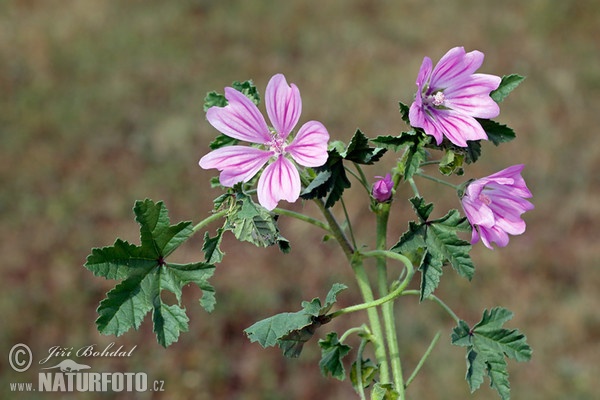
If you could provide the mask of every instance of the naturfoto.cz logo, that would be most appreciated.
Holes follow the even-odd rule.
[[[153,380],[150,387],[148,377],[145,372],[90,372],[91,366],[68,358],[61,361],[56,360],[47,367],[39,368],[37,387],[31,382],[10,383],[10,391],[21,392],[131,392],[164,391],[164,380]],[[114,343],[101,350],[97,349],[95,345],[85,346],[78,349],[53,346],[48,351],[48,356],[40,360],[39,364],[44,365],[50,360],[59,357],[130,357],[137,346],[135,346],[128,351],[123,349],[123,345],[113,351]],[[21,343],[13,346],[9,354],[9,362],[13,370],[17,372],[24,372],[32,366],[33,354],[28,346]]]

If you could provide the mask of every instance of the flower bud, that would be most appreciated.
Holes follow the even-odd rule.
[[[372,192],[372,196],[379,202],[385,202],[389,200],[392,196],[392,192],[394,184],[389,173],[384,177],[378,176],[374,177],[378,179],[373,185]]]

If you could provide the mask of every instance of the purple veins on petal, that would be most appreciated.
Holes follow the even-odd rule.
[[[255,104],[242,93],[232,88],[227,87],[225,90],[225,96],[228,101],[228,105],[224,107],[212,107],[207,110],[206,117],[210,124],[222,133],[230,137],[247,142],[263,144],[271,140],[271,135],[265,120]]]
[[[509,239],[509,235],[515,235],[522,234],[526,228],[526,222],[520,217],[523,213],[534,208],[533,204],[526,200],[532,196],[521,175],[524,165],[515,165],[492,175],[471,182],[467,187],[461,200],[466,217],[473,228],[471,243],[476,243],[480,238],[485,246],[492,249],[492,242],[501,247],[507,246]]]
[[[223,186],[230,187],[240,182],[246,182],[259,172],[273,154],[273,152],[259,149],[247,146],[236,146],[228,146],[214,150],[201,158],[199,164],[202,168],[207,169],[215,168],[221,171],[220,178],[220,182]]]
[[[309,121],[303,125],[289,144],[286,140],[297,124],[301,113],[302,103],[298,88],[293,84],[289,85],[282,74],[276,74],[270,80],[267,86],[265,101],[268,116],[275,131],[270,131],[264,118],[254,103],[241,93],[232,88],[225,88],[225,96],[229,104],[224,107],[211,107],[207,112],[207,121],[224,134],[236,139],[260,145],[259,148],[247,146],[229,146],[217,149],[202,157],[199,163],[201,167],[206,169],[215,168],[221,171],[220,181],[223,186],[230,187],[239,182],[247,182],[267,164],[258,182],[257,192],[260,204],[269,210],[275,208],[279,200],[297,201],[301,188],[300,177],[296,165],[288,158],[288,154],[299,166],[316,167],[323,165],[328,159],[327,146],[329,135],[325,127],[318,121]]]
[[[285,200],[294,203],[298,198],[300,193],[301,185],[299,174],[297,169],[291,161],[280,155],[276,161],[267,166],[259,179],[257,188],[259,203],[269,211],[274,209],[280,200]]]
[[[463,47],[455,47],[447,52],[433,69],[431,58],[425,57],[419,71],[416,83],[418,90],[414,101],[411,105],[409,112],[409,119],[412,126],[422,128],[426,134],[433,136],[439,146],[445,136],[453,143],[461,147],[466,147],[469,140],[487,139],[485,132],[475,118],[493,118],[499,114],[499,107],[488,94],[499,86],[501,78],[493,75],[473,73],[481,66],[484,57],[483,53],[476,51],[466,53]]]

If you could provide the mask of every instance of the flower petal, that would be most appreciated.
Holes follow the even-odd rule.
[[[421,128],[429,135],[434,137],[438,146],[443,141],[443,132],[439,128],[439,123],[435,123],[436,116],[432,114],[428,114],[423,108],[420,96],[417,94],[416,100],[412,104],[409,110],[409,121],[412,126]]]
[[[471,75],[482,65],[484,58],[484,54],[476,50],[466,53],[463,47],[455,47],[447,52],[440,60],[433,70],[431,75],[430,86],[434,88],[442,89],[450,87],[463,77]]]
[[[323,124],[317,121],[309,121],[302,126],[291,143],[285,148],[297,163],[303,166],[310,167],[317,167],[323,165],[327,160],[328,156],[327,149],[327,145],[329,138],[328,132]]]
[[[267,86],[265,94],[265,104],[267,113],[274,128],[281,138],[285,139],[294,128],[298,121],[301,113],[302,105],[299,89],[293,84],[289,86],[283,74],[276,74],[270,80]]]
[[[207,110],[206,117],[209,123],[218,130],[229,137],[248,142],[263,144],[271,141],[271,135],[265,120],[255,104],[242,93],[230,87],[225,87],[225,96],[228,101],[228,105],[224,107],[212,107]]]
[[[301,184],[298,171],[291,161],[280,155],[277,160],[266,167],[259,179],[257,189],[259,203],[265,208],[270,211],[276,207],[279,200],[285,200],[289,202],[295,202],[299,196],[301,188]]]
[[[436,126],[435,130],[440,131],[454,144],[461,147],[468,147],[467,141],[485,139],[487,139],[487,135],[482,127],[474,118],[467,115],[461,114],[452,110],[436,110],[431,113],[439,118],[435,119],[431,118],[431,122]],[[430,134],[427,130],[426,133]]]
[[[246,182],[256,175],[273,154],[273,152],[245,146],[229,146],[217,149],[209,153],[200,159],[199,164],[203,169],[208,169],[215,168],[221,171],[220,178],[220,183],[226,187],[231,187],[240,182]]]
[[[498,87],[501,80],[498,76],[483,74],[475,74],[457,85],[450,87],[444,91],[445,99],[444,105],[452,109],[477,118],[493,118],[499,115],[500,111],[499,105],[489,96],[490,92]]]

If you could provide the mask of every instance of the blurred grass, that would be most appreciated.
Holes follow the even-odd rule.
[[[303,96],[303,120],[320,119],[335,139],[347,140],[358,126],[369,135],[398,133],[403,128],[396,101],[410,102],[422,56],[437,59],[456,44],[487,54],[482,71],[501,75],[515,72],[527,76],[525,83],[504,102],[499,120],[517,130],[517,140],[498,149],[486,144],[482,161],[467,171],[469,177],[483,176],[515,163],[527,163],[524,175],[534,194],[535,210],[525,215],[529,230],[504,249],[490,251],[478,245],[473,254],[478,270],[472,284],[447,273],[438,292],[467,322],[477,321],[484,307],[504,306],[516,312],[511,324],[525,332],[535,352],[531,363],[509,365],[514,399],[588,399],[596,397],[600,355],[599,271],[600,203],[600,138],[597,134],[600,85],[599,3],[592,1],[430,1],[312,1],[181,1],[6,0],[0,4],[0,191],[1,350],[6,355],[14,343],[27,343],[39,358],[52,346],[80,347],[94,343],[101,347],[113,341],[127,348],[138,346],[130,359],[92,360],[95,371],[143,371],[166,382],[165,399],[273,399],[354,398],[349,383],[322,378],[317,368],[318,348],[312,341],[299,360],[284,360],[277,349],[264,350],[248,342],[241,331],[253,322],[274,313],[298,308],[301,300],[324,295],[333,281],[348,283],[352,290],[339,297],[343,306],[358,301],[352,279],[335,246],[323,244],[311,228],[282,218],[282,232],[292,243],[292,254],[284,257],[274,249],[261,250],[226,239],[223,247],[227,254],[214,279],[219,305],[209,316],[196,304],[200,291],[191,287],[183,294],[191,320],[189,332],[167,351],[156,344],[148,319],[139,330],[117,338],[100,336],[94,328],[95,308],[112,284],[96,278],[82,267],[90,248],[112,243],[116,236],[137,242],[137,227],[130,212],[135,198],[164,199],[174,220],[206,217],[216,193],[208,187],[212,171],[203,171],[195,164],[216,132],[205,121],[201,105],[206,91],[220,90],[234,80],[254,79],[262,93],[269,77],[279,71],[299,86]],[[403,298],[397,310],[406,369],[415,364],[438,328],[444,338],[409,390],[412,399],[496,398],[487,385],[471,396],[464,380],[464,351],[448,344],[451,322],[432,305]],[[355,212],[355,228],[364,242],[370,242],[368,207],[358,189],[349,201]],[[36,398],[8,393],[9,382],[34,380],[38,369],[20,375],[12,371],[2,355],[0,389],[3,398]],[[452,193],[441,194],[424,181],[421,188],[428,200],[439,200],[438,212],[458,205]],[[397,204],[393,233],[399,236],[411,216],[407,204]],[[200,257],[201,239],[197,237],[175,256],[187,262]],[[339,331],[363,320],[361,314],[331,326]],[[390,156],[370,175],[381,175],[394,162]],[[149,393],[138,398],[163,398]],[[101,398],[88,393],[77,398]],[[40,393],[37,398],[58,398]]]

